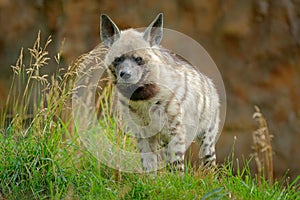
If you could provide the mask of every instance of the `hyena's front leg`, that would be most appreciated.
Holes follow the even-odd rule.
[[[184,171],[184,157],[186,145],[185,144],[185,133],[182,129],[178,129],[178,131],[171,132],[171,141],[169,142],[168,149],[167,158],[168,156],[168,161],[170,162],[171,166],[178,170],[179,171]]]
[[[141,138],[137,139],[137,145],[140,151],[141,155],[141,160],[143,168],[144,171],[147,172],[156,171],[158,167],[158,157],[156,149],[158,145],[158,141],[153,138]]]
[[[167,111],[168,115],[169,132],[170,136],[170,140],[168,145],[167,158],[172,167],[180,171],[184,171],[184,156],[186,148],[186,142],[185,144],[186,134],[185,129],[182,122],[181,110],[179,104],[176,103],[178,102],[171,102]]]

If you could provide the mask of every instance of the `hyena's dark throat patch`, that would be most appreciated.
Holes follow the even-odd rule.
[[[158,93],[159,89],[157,85],[155,84],[145,84],[142,86],[133,85],[125,86],[121,85],[117,85],[118,89],[122,95],[129,99],[133,101],[148,100],[152,98]]]

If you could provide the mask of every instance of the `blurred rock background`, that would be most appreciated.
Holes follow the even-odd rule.
[[[80,55],[92,49],[100,42],[99,33],[99,13],[108,13],[121,29],[132,27],[139,27],[148,25],[159,12],[163,12],[165,19],[165,27],[184,33],[198,41],[209,53],[218,66],[224,80],[227,96],[227,116],[224,129],[218,143],[217,152],[219,163],[225,160],[231,153],[235,135],[237,139],[235,145],[235,155],[241,162],[243,157],[248,158],[251,153],[252,138],[251,133],[256,129],[256,125],[252,118],[254,110],[254,105],[258,105],[265,115],[270,127],[270,131],[274,136],[273,141],[275,176],[281,178],[287,171],[292,178],[300,174],[300,19],[300,0],[190,0],[135,0],[88,0],[84,1],[74,0],[26,0],[0,0],[0,105],[4,100],[8,90],[12,73],[10,66],[15,63],[21,47],[27,48],[31,47],[36,38],[38,30],[42,31],[43,39],[52,34],[53,42],[50,47],[50,52],[58,52],[60,44],[64,39],[63,58],[67,65]],[[45,73],[51,73],[56,69],[46,69]]]

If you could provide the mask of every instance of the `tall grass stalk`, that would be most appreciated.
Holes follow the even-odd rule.
[[[273,176],[274,172],[273,167],[273,154],[271,142],[271,138],[273,137],[269,132],[269,128],[268,128],[266,120],[260,110],[256,105],[255,108],[255,113],[253,114],[253,118],[257,121],[258,125],[258,129],[252,133],[253,140],[253,144],[252,148],[254,152],[254,157],[256,164],[257,168],[258,182],[261,183],[261,178],[266,178],[270,184],[271,185],[272,185],[274,180]]]

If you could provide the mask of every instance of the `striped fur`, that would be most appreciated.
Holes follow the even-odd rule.
[[[119,104],[123,114],[125,122],[135,135],[137,139],[137,145],[140,150],[142,157],[142,164],[146,172],[156,170],[161,163],[166,161],[181,170],[184,170],[184,155],[186,150],[192,141],[196,141],[200,147],[199,157],[203,165],[215,165],[216,156],[215,151],[215,147],[219,126],[219,97],[212,81],[184,59],[160,46],[159,44],[162,37],[162,14],[160,14],[143,33],[132,29],[121,31],[116,26],[106,15],[102,15],[101,20],[101,37],[104,44],[110,48],[105,58],[105,62],[111,74],[111,77],[115,83],[119,94]]]

